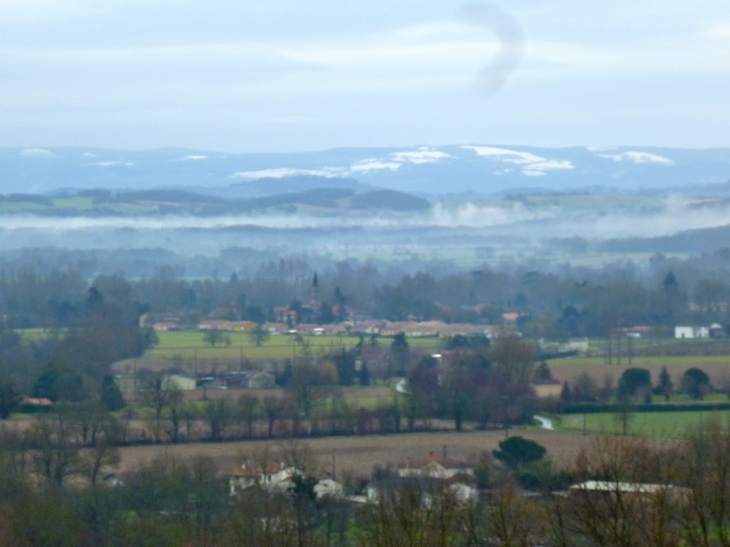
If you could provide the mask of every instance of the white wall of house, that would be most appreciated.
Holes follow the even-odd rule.
[[[675,326],[675,339],[696,339],[709,338],[710,334],[710,331],[709,327],[699,326],[701,327],[687,326]]]

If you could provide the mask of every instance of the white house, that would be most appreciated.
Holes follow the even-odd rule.
[[[692,326],[675,326],[675,339],[702,339],[710,337],[710,328],[702,326],[698,327]]]
[[[435,479],[450,479],[458,475],[473,475],[474,471],[473,467],[465,462],[449,459],[437,454],[432,453],[425,457],[410,461],[398,471],[400,477],[415,477]]]
[[[398,479],[386,481],[382,483],[368,485],[365,490],[365,496],[352,496],[348,498],[352,501],[369,504],[377,504],[380,500],[383,493],[389,490],[396,489],[402,485],[406,485],[411,481],[415,480],[414,486],[419,485],[424,488],[421,492],[421,505],[425,508],[431,508],[433,501],[433,491],[429,487],[429,485],[436,488],[435,492],[444,487],[453,497],[455,501],[461,504],[472,503],[478,500],[479,496],[479,491],[474,487],[464,483],[454,482],[449,484],[438,479]]]
[[[287,491],[293,487],[292,477],[303,474],[294,467],[287,466],[283,463],[273,463],[264,466],[244,464],[229,475],[229,487],[231,496],[235,496],[241,491],[257,485],[263,489],[269,491]]]
[[[343,497],[344,489],[342,485],[331,479],[321,479],[313,488],[313,489],[318,499],[328,496],[331,497],[339,498]]]

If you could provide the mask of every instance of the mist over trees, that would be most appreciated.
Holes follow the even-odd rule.
[[[172,312],[188,314],[191,323],[219,307],[235,310],[230,319],[245,319],[258,323],[275,320],[274,307],[288,305],[294,309],[309,300],[313,270],[319,270],[322,299],[338,313],[308,317],[308,321],[343,319],[345,307],[356,311],[357,316],[395,320],[498,323],[504,311],[518,312],[518,328],[528,336],[553,338],[608,335],[612,329],[635,325],[674,327],[676,323],[710,322],[729,323],[730,263],[724,253],[683,261],[655,256],[645,271],[630,265],[613,264],[597,269],[571,267],[538,271],[521,267],[460,272],[453,269],[404,273],[394,264],[390,269],[349,261],[339,262],[320,270],[317,264],[298,258],[284,258],[262,262],[251,271],[241,266],[238,271],[206,278],[189,278],[181,266],[161,266],[153,274],[130,279],[118,273],[89,276],[69,265],[48,269],[48,264],[35,263],[31,252],[23,263],[0,264],[0,311],[8,328],[44,327],[79,327],[105,314],[103,310],[92,311],[91,288],[102,296],[108,319],[113,305],[122,312],[118,321],[130,324],[145,312]]]

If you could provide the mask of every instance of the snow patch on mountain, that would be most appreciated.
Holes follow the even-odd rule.
[[[425,148],[423,148],[416,151],[406,152],[397,152],[390,155],[393,160],[403,163],[407,162],[417,164],[422,164],[433,163],[442,159],[453,158],[450,154],[436,150],[432,150]]]
[[[356,174],[369,173],[373,171],[378,171],[385,170],[396,171],[401,167],[402,163],[385,161],[377,159],[368,159],[352,164],[347,174]]]
[[[34,148],[26,149],[19,152],[19,155],[23,157],[42,158],[59,158],[62,156],[59,156],[46,149]]]
[[[561,170],[571,170],[575,168],[574,164],[568,160],[551,160],[531,153],[495,147],[465,145],[462,148],[474,151],[478,156],[495,158],[504,163],[509,163],[522,166],[522,172],[525,176],[529,176],[533,177],[546,175],[546,171]]]
[[[674,161],[666,157],[651,153],[634,151],[628,151],[618,154],[599,154],[600,157],[611,159],[617,162],[631,162],[637,164],[648,164],[675,165]]]
[[[135,162],[113,161],[103,161],[99,162],[89,163],[88,165],[103,167],[111,167],[122,166],[131,167],[135,165]]]
[[[199,161],[208,159],[209,156],[205,155],[188,155],[179,159],[178,161]]]
[[[253,180],[268,178],[273,178],[277,179],[304,175],[309,176],[313,176],[332,177],[336,176],[334,170],[312,170],[289,168],[272,168],[261,170],[237,172],[233,174],[233,178],[239,178]]]

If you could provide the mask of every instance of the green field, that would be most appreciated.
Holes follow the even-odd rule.
[[[711,417],[718,416],[725,420],[730,419],[730,411],[689,411],[685,412],[657,412],[635,413],[631,416],[628,429],[628,434],[659,438],[681,438],[690,427]],[[585,431],[589,433],[621,433],[621,425],[617,420],[616,414],[610,413],[597,413],[595,414],[579,414],[563,415],[560,419],[558,429],[569,431]]]
[[[231,337],[230,347],[221,343],[213,347],[204,342],[204,333],[196,331],[168,332],[157,332],[159,341],[158,345],[145,353],[144,358],[171,358],[175,357],[190,358],[194,357],[216,359],[237,359],[242,356],[248,359],[281,359],[294,358],[302,351],[292,335],[272,335],[258,348],[247,333],[230,332],[225,334]],[[360,341],[359,337],[345,336],[311,336],[304,339],[311,344],[311,351],[315,356],[333,351],[352,348]],[[426,351],[439,351],[441,340],[436,338],[421,338],[419,339],[409,339],[409,346],[414,349],[421,348]],[[391,338],[378,339],[378,343],[385,348],[389,347]],[[369,338],[364,343],[369,344]]]
[[[692,355],[690,356],[663,356],[633,357],[630,364],[628,358],[624,357],[621,360],[621,366],[640,366],[645,365],[670,366],[675,365],[680,366],[684,365],[721,364],[730,364],[730,355]],[[576,357],[568,358],[552,359],[548,361],[549,366],[558,365],[597,366],[606,364],[605,358],[601,357]],[[618,360],[614,357],[613,362],[614,366],[618,364]]]

